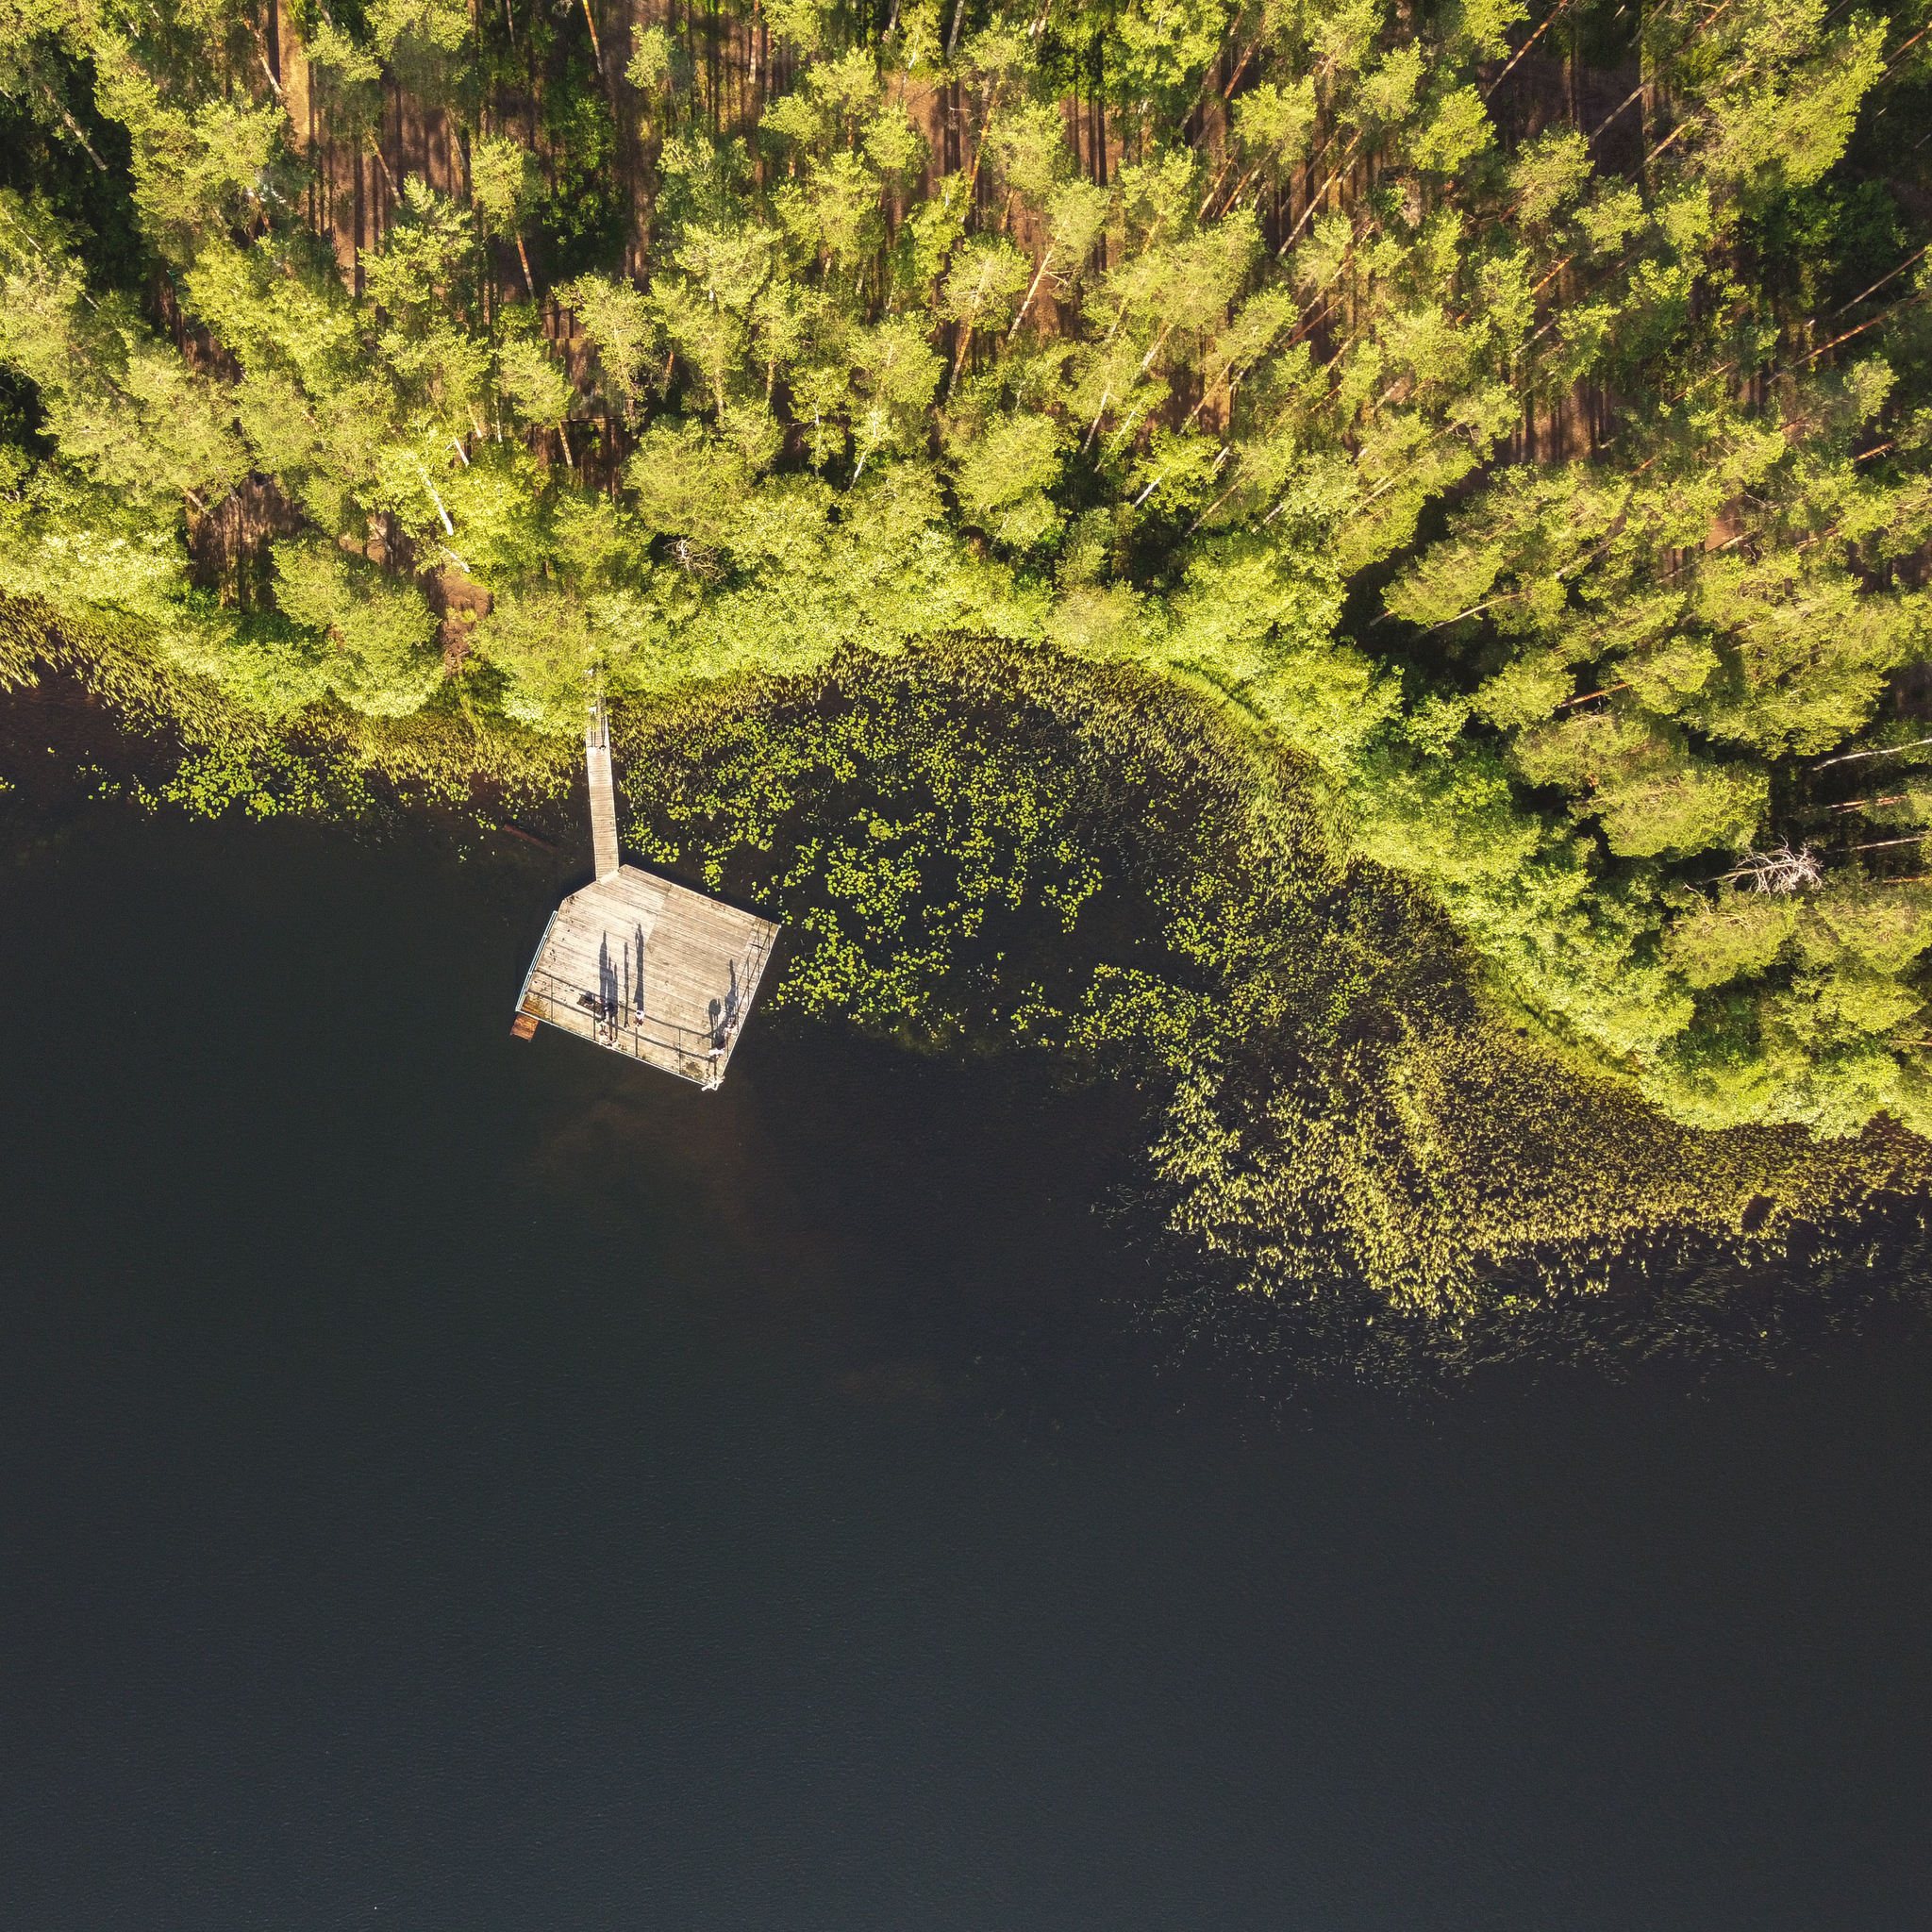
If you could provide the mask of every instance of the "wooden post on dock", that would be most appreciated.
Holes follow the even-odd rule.
[[[592,700],[586,731],[586,754],[595,874],[600,881],[615,877],[621,864],[617,829],[608,716],[601,689]]]

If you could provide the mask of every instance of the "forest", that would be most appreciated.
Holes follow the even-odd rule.
[[[808,946],[789,997],[942,1036],[1002,974],[985,855],[1000,843],[1042,918],[1030,961],[1087,930],[1078,986],[1007,973],[997,1025],[1075,1053],[1124,1042],[1169,1083],[1157,1157],[1180,1226],[1270,1285],[1320,1275],[1323,1241],[1417,1307],[1468,1307],[1478,1265],[1568,1226],[1615,1241],[1697,1218],[1735,1231],[1923,1178],[1932,1117],[1932,13],[1804,0],[3,0],[0,12],[0,578],[12,629],[102,652],[276,742],[327,737],[368,763],[450,742],[479,770],[560,774],[595,687],[655,751],[631,797],[653,855],[793,897]],[[1106,902],[1137,865],[1165,950],[1138,964]],[[1534,1202],[1496,1181],[1518,1141],[1543,1150]],[[921,825],[951,854],[943,891],[912,851]],[[959,774],[1004,774],[997,811]]]

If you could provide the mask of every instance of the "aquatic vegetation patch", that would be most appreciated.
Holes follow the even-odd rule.
[[[1690,1251],[1774,1259],[1800,1231],[1844,1224],[1932,1181],[1932,1149],[1889,1122],[1825,1142],[1796,1127],[1701,1130],[1673,1122],[1640,1092],[1492,997],[1474,952],[1418,884],[1337,845],[1311,771],[1288,756],[1266,760],[1224,712],[1137,674],[1002,645],[951,644],[889,661],[857,656],[816,676],[706,694],[633,718],[621,742],[632,827],[653,855],[787,918],[791,950],[771,1004],[854,1020],[919,1043],[1040,1052],[1066,1077],[1134,1077],[1150,1095],[1145,1189],[1169,1228],[1232,1282],[1285,1305],[1344,1304],[1357,1324],[1380,1307],[1449,1337],[1580,1295],[1638,1292],[1650,1261],[1665,1276]]]
[[[379,796],[468,809],[481,791],[512,808],[558,799],[568,791],[581,761],[570,741],[530,732],[491,707],[475,708],[462,685],[447,686],[433,706],[409,717],[377,719],[325,700],[281,717],[266,716],[208,675],[183,665],[145,624],[123,618],[58,613],[39,600],[0,595],[0,692],[34,684],[44,672],[69,679],[109,708],[125,736],[148,742],[150,770],[115,778],[112,785],[152,807],[180,808],[209,817],[236,808],[262,817],[284,811],[351,819],[372,808]]]

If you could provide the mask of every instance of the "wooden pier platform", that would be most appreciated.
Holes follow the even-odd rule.
[[[774,924],[631,866],[620,865],[614,873],[565,899],[549,924],[518,1000],[516,1031],[525,1038],[541,1022],[710,1089],[721,1082],[778,931]]]
[[[779,929],[774,923],[621,862],[608,716],[600,691],[591,700],[584,738],[596,880],[565,899],[550,920],[519,995],[512,1032],[527,1041],[542,1022],[710,1089],[720,1084]]]

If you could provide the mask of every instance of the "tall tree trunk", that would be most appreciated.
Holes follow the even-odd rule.
[[[1108,186],[1108,136],[1105,95],[1104,38],[1096,33],[1093,45],[1094,75],[1092,105],[1095,165],[1094,180],[1100,187]]]

